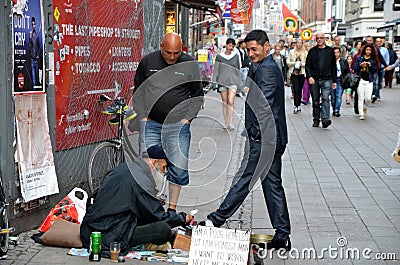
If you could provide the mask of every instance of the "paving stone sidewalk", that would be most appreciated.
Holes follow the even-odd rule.
[[[370,105],[366,120],[362,121],[354,114],[352,105],[342,104],[341,117],[332,117],[332,124],[328,129],[312,128],[312,105],[302,106],[302,113],[294,114],[289,90],[287,90],[286,106],[289,135],[289,144],[283,158],[283,181],[286,192],[292,226],[292,247],[299,252],[293,251],[280,257],[275,251],[272,256],[263,260],[264,264],[400,264],[400,175],[385,175],[385,168],[400,169],[400,164],[395,162],[390,155],[394,149],[400,129],[400,85],[381,90],[382,100]],[[228,189],[241,159],[244,143],[240,133],[243,127],[243,100],[236,98],[235,131],[225,131],[222,127],[223,123],[221,106],[218,93],[211,91],[207,96],[204,110],[200,111],[200,116],[192,125],[192,141],[190,157],[191,184],[182,190],[179,208],[183,210],[200,209],[196,219],[204,219],[207,213],[216,209]],[[10,251],[9,258],[0,264],[90,264],[86,258],[66,256],[68,249],[45,247],[34,243],[28,238],[35,230],[20,235],[20,244]],[[259,188],[250,194],[238,212],[227,223],[227,227],[252,228],[255,233],[273,233],[261,189]],[[391,258],[396,254],[396,261],[383,261],[376,259],[382,257]],[[302,253],[313,255],[313,249],[319,258],[301,257]],[[151,264],[143,261],[128,261],[132,264]],[[103,260],[101,264],[110,264],[110,260]]]

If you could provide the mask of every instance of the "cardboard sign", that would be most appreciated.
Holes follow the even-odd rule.
[[[191,242],[189,257],[189,265],[247,265],[250,246],[250,231],[245,231],[211,227],[198,226],[193,228]]]

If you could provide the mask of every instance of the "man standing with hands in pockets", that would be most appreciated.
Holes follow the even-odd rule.
[[[316,35],[316,39],[317,45],[310,49],[307,56],[306,63],[306,76],[309,82],[312,100],[313,114],[313,127],[319,127],[320,120],[322,120],[322,128],[326,128],[331,125],[330,114],[330,107],[329,98],[331,87],[335,90],[337,86],[336,67],[336,61],[333,50],[333,49],[325,44],[325,37],[323,33],[319,32]],[[322,95],[322,103],[319,101]]]

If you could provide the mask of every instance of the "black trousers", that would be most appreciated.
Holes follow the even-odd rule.
[[[131,245],[136,246],[141,244],[150,243],[148,242],[158,245],[160,245],[172,240],[172,232],[171,228],[167,223],[163,221],[158,221],[160,222],[156,222],[136,227],[133,235],[131,239]]]
[[[305,78],[305,76],[303,75],[296,75],[292,74],[291,77],[293,89],[294,97],[294,106],[297,107],[301,105],[302,93],[302,89],[304,84]]]
[[[261,143],[249,139],[246,141],[245,154],[240,167],[233,180],[232,185],[227,195],[222,203],[216,211],[209,214],[207,218],[212,221],[214,225],[218,227],[223,225],[225,221],[235,213],[247,196],[252,188],[250,184],[260,158],[261,147]],[[281,240],[285,240],[289,238],[290,232],[290,222],[285,193],[282,184],[281,172],[282,164],[281,158],[287,145],[283,146],[277,143],[274,158],[266,177],[262,181],[262,186],[265,200],[272,225],[275,230],[274,238]]]

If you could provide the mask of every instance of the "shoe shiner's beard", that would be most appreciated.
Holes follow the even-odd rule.
[[[152,171],[152,175],[156,185],[157,194],[156,195],[159,200],[164,201],[166,200],[166,196],[164,193],[164,192],[166,185],[166,178],[165,173],[162,172],[159,165],[157,165],[157,167]]]

